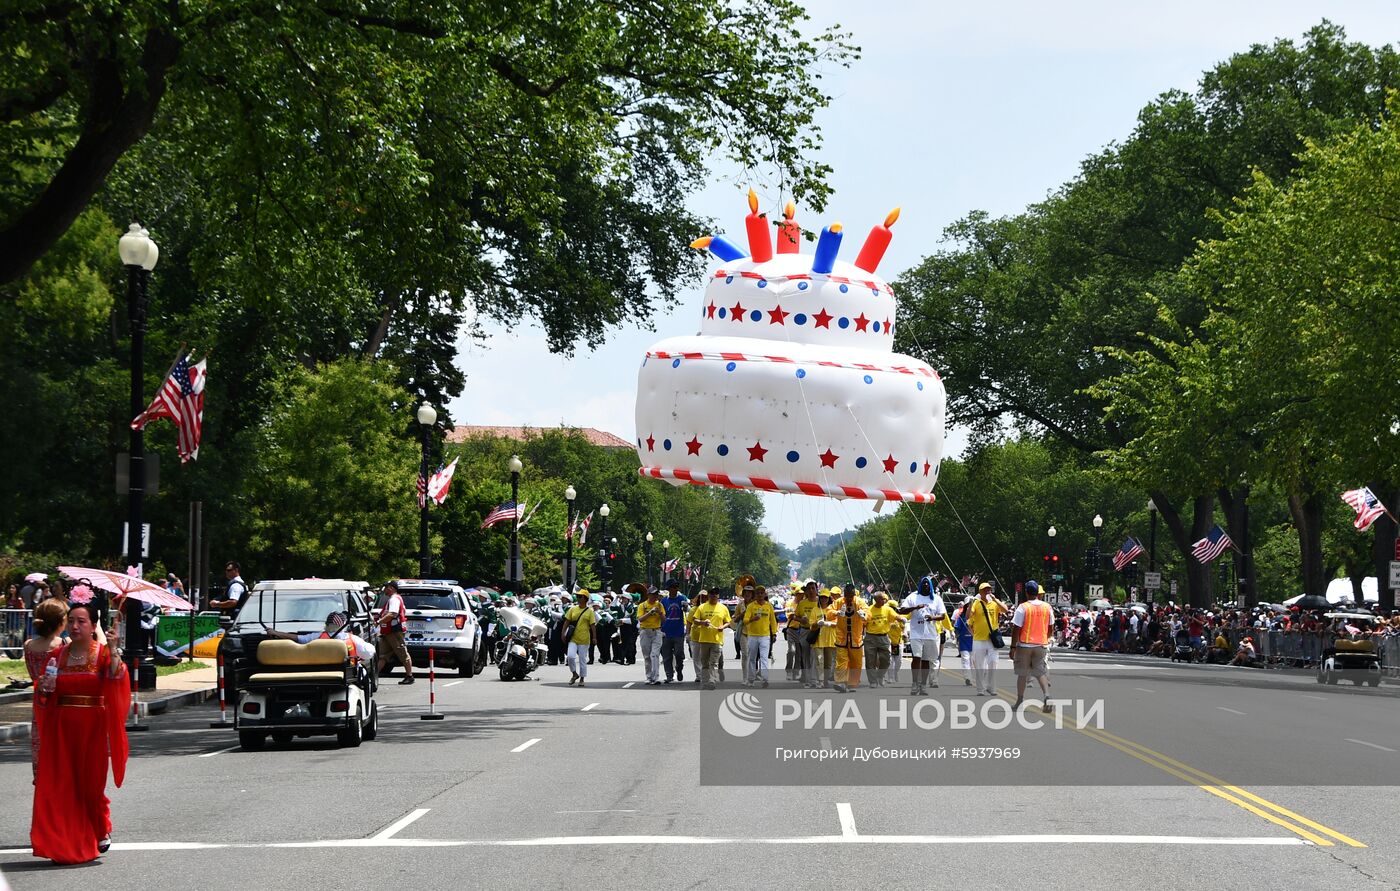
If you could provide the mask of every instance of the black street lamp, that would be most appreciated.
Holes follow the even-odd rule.
[[[1092,523],[1094,530],[1094,551],[1092,571],[1092,578],[1096,584],[1099,580],[1102,561],[1101,556],[1101,538],[1103,522],[1101,515],[1096,514],[1093,519]]]
[[[670,545],[669,540],[663,540],[662,546],[663,548],[663,561],[661,569],[661,581],[663,588],[669,581],[670,570],[669,568],[670,562],[669,551]]]
[[[571,594],[574,590],[573,553],[574,520],[573,507],[577,493],[573,486],[569,485],[566,489],[564,495],[566,502],[567,530],[566,541],[566,553],[563,576],[564,586]]]
[[[1147,503],[1147,509],[1149,513],[1150,521],[1149,546],[1149,571],[1155,571],[1156,567],[1155,560],[1155,540],[1157,520],[1157,509],[1154,500],[1149,499]]]
[[[606,522],[610,512],[609,506],[605,502],[598,510],[600,520],[599,537],[602,544],[600,550],[602,558],[600,569],[600,579],[604,592],[609,591],[610,571],[607,548],[608,544],[606,536]]]
[[[429,452],[431,431],[437,419],[437,412],[431,404],[424,402],[417,409],[416,418],[421,428],[420,490],[419,495],[420,518],[419,529],[420,559],[420,578],[431,578],[431,557],[429,547],[429,515],[427,485],[429,469]]]
[[[524,465],[518,457],[513,454],[508,465],[511,477],[512,502],[515,508],[517,515],[511,526],[510,553],[510,564],[508,570],[508,577],[511,593],[519,593],[516,589],[518,583],[519,547],[518,533],[520,524],[519,485],[519,477]]]
[[[645,536],[644,554],[646,583],[649,588],[653,586],[652,563],[652,551],[653,535],[649,530]]]
[[[144,336],[146,328],[149,274],[156,264],[159,256],[159,249],[146,230],[137,223],[131,223],[128,231],[119,240],[119,254],[128,274],[127,307],[131,345],[130,394],[130,418],[137,418],[145,408],[144,387]],[[129,433],[129,485],[127,551],[127,565],[140,566],[143,561],[143,505],[145,481],[143,429],[133,427]],[[126,613],[126,638],[132,689],[137,689],[140,664],[145,650],[140,608],[127,608]]]

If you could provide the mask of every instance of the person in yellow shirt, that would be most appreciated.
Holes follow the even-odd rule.
[[[665,615],[665,607],[660,603],[659,592],[656,588],[648,587],[644,601],[637,606],[637,620],[639,631],[638,641],[643,654],[646,680],[647,685],[660,685],[660,658],[662,638],[661,625]]]
[[[889,634],[890,626],[898,621],[898,613],[888,602],[888,596],[883,590],[874,593],[874,605],[869,607],[864,639],[864,660],[868,675],[869,686],[876,687],[883,686],[889,668],[891,655]]]
[[[692,613],[691,620],[692,633],[697,644],[696,662],[699,667],[700,679],[705,690],[715,690],[715,676],[724,643],[724,630],[729,627],[732,617],[727,607],[719,601],[719,589],[712,589],[704,602],[698,605]]]
[[[785,642],[785,671],[787,680],[793,681],[797,680],[800,670],[796,640],[799,635],[794,622],[794,616],[796,607],[802,596],[800,589],[794,581],[790,586],[789,592],[784,604],[786,620],[783,635]]]
[[[808,580],[807,584],[797,593],[797,597],[788,614],[789,646],[795,653],[795,680],[800,680],[804,688],[816,687],[819,680],[815,671],[814,645],[811,641],[811,631],[819,627],[822,611],[817,602],[817,583],[813,580]]]
[[[837,659],[834,689],[843,693],[849,692],[851,688],[859,686],[861,669],[863,664],[863,648],[868,608],[865,602],[857,596],[854,584],[847,584],[843,598],[836,608],[836,639]]]
[[[993,595],[993,585],[984,581],[979,586],[977,594],[964,609],[966,614],[965,619],[971,631],[973,644],[972,657],[975,684],[978,696],[995,696],[994,674],[998,657],[998,649],[991,644],[991,631],[999,629],[1002,615],[1010,610]]]
[[[818,638],[813,648],[814,674],[814,685],[824,689],[831,687],[833,683],[836,661],[836,637],[837,609],[832,605],[833,597],[830,590],[822,590],[817,597],[817,626],[820,628]]]
[[[590,647],[594,645],[597,616],[591,607],[589,591],[581,589],[576,593],[577,604],[565,612],[563,631],[573,630],[567,637],[567,647],[566,664],[571,672],[570,686],[577,682],[580,687],[584,686],[587,672],[588,654]]]
[[[889,637],[891,649],[890,662],[890,667],[887,677],[888,682],[899,684],[899,668],[901,667],[905,619],[896,612],[895,620],[890,625]]]
[[[755,596],[745,607],[743,618],[744,631],[747,638],[745,664],[746,686],[758,684],[765,688],[769,687],[768,674],[768,662],[778,631],[775,610],[765,595],[764,589],[760,587]]]

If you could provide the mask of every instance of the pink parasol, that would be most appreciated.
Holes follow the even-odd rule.
[[[48,578],[47,574],[40,572],[31,572],[25,576],[25,581],[30,583],[44,581]]]
[[[77,581],[86,580],[93,586],[109,592],[122,598],[129,597],[138,601],[166,608],[181,610],[193,610],[193,606],[189,601],[137,576],[102,569],[74,566],[58,566],[59,573]]]

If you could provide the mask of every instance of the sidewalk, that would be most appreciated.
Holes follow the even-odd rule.
[[[217,696],[217,669],[211,660],[205,660],[208,667],[190,670],[167,676],[157,676],[157,689],[137,693],[137,701],[142,704],[143,716],[157,714],[203,701]],[[18,693],[0,694],[0,741],[28,738],[30,731],[32,694],[29,689]]]

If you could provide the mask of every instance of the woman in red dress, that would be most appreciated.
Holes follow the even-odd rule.
[[[37,778],[39,752],[44,710],[48,703],[48,696],[40,692],[40,685],[49,661],[56,658],[63,643],[60,637],[66,623],[68,607],[63,601],[50,599],[37,605],[33,612],[34,637],[25,642],[24,653],[26,668],[34,685],[31,728],[31,760],[34,777]]]
[[[105,645],[95,638],[98,610],[92,603],[71,605],[68,619],[69,643],[58,651],[58,674],[55,682],[44,680],[41,692],[49,698],[42,714],[42,735],[31,828],[31,843],[34,855],[68,865],[94,860],[110,846],[111,826],[109,804],[105,791],[109,758],[116,786],[122,786],[128,750],[125,722],[131,699],[126,669],[120,660],[119,620]]]

